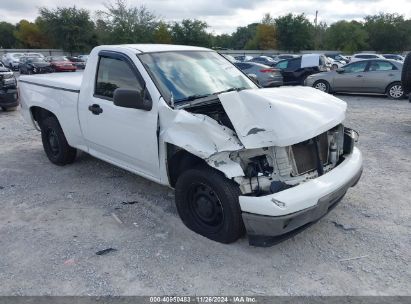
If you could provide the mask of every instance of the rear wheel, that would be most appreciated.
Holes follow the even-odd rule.
[[[76,155],[76,149],[71,147],[67,142],[66,138],[62,129],[56,117],[51,116],[46,118],[40,123],[43,146],[45,152],[50,161],[55,164],[62,166],[74,162]]]
[[[176,204],[178,212],[182,220],[187,227],[197,233],[217,242],[226,243],[234,242],[244,234],[245,229],[242,221],[241,212],[238,200],[240,193],[238,185],[226,178],[223,174],[216,170],[206,166],[201,166],[186,171],[178,178],[176,185]]]
[[[401,83],[399,82],[395,82],[397,83],[393,83],[387,87],[387,96],[391,99],[397,99],[395,100],[401,99],[403,98],[405,94]]]
[[[330,91],[330,87],[328,82],[324,80],[320,80],[316,81],[313,85],[313,88],[320,90],[320,91],[328,93]]]

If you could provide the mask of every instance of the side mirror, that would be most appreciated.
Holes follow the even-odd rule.
[[[340,74],[345,72],[345,69],[343,68],[339,68],[335,70],[337,71],[336,72]]]
[[[247,75],[252,81],[258,85],[259,85],[259,82],[256,74],[247,74]]]
[[[121,107],[139,109],[146,111],[150,111],[152,108],[152,101],[146,89],[141,90],[143,91],[121,88],[117,88],[119,89],[115,89],[113,97],[114,105]]]

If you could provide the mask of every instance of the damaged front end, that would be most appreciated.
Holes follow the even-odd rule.
[[[350,153],[349,148],[353,144],[347,144],[352,136],[344,136],[352,132],[341,124],[345,116],[346,103],[310,88],[281,88],[279,89],[268,89],[237,91],[222,94],[206,101],[198,101],[173,109],[167,106],[160,107],[161,123],[161,136],[163,141],[177,147],[172,153],[182,149],[202,159],[209,165],[222,172],[229,178],[238,183],[242,194],[258,196],[281,191],[322,175],[337,166],[343,154]]]
[[[212,167],[224,173],[226,177],[238,183],[241,194],[239,200],[244,224],[248,232],[250,244],[261,246],[271,245],[322,217],[341,200],[348,188],[356,184],[362,173],[362,157],[360,151],[353,146],[359,134],[341,124],[345,118],[346,104],[337,98],[310,88],[294,87],[286,88],[237,91],[221,94],[212,100],[193,102],[175,110],[165,106],[160,109],[161,120],[161,137],[164,142],[174,145],[171,154],[176,155],[182,151],[186,151]]]

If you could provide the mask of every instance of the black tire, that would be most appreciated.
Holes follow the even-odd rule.
[[[394,82],[387,87],[386,94],[388,97],[389,98],[395,100],[403,99],[405,95],[402,84],[401,82]]]
[[[75,159],[77,150],[71,147],[67,142],[66,138],[62,129],[56,117],[52,116],[46,118],[40,123],[42,140],[44,150],[49,160],[56,165],[63,166],[67,164],[73,163]]]
[[[404,92],[406,94],[411,92],[411,53],[408,53],[404,61],[402,71],[401,80]]]
[[[330,87],[329,83],[325,80],[318,80],[313,84],[313,88],[315,88],[323,92],[328,93],[330,92]]]
[[[226,178],[221,172],[204,165],[183,172],[177,181],[175,195],[176,206],[179,214],[183,222],[188,228],[201,235],[215,241],[222,243],[230,243],[234,242],[244,234],[245,230],[242,219],[239,201],[240,190],[237,184]]]

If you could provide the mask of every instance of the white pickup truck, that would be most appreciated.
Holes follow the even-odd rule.
[[[358,133],[342,125],[345,118],[346,103],[330,95],[308,87],[290,87],[262,89],[221,55],[209,49],[184,46],[146,45],[99,46],[92,50],[84,73],[20,76],[19,86],[23,116],[41,132],[45,153],[51,162],[58,165],[67,165],[75,160],[77,150],[82,150],[96,157],[161,184],[174,188],[177,210],[182,220],[188,228],[210,239],[225,243],[234,242],[247,231],[250,245],[269,246],[294,234],[318,220],[340,201],[350,187],[356,184],[362,172],[362,155],[354,145]]]

